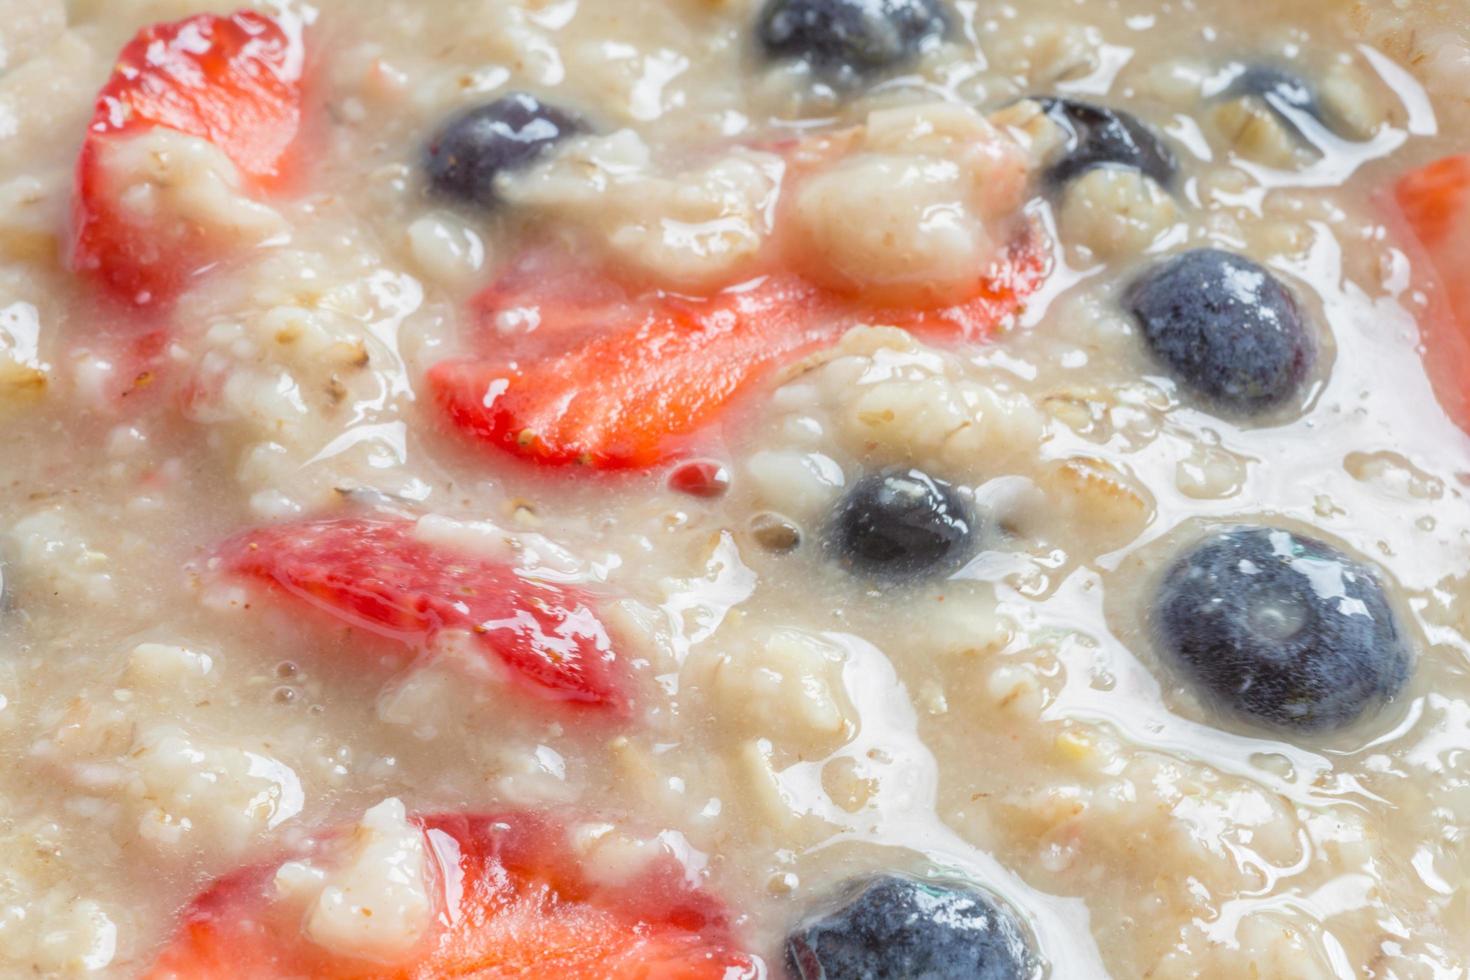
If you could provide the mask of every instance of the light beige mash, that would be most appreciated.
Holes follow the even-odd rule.
[[[325,0],[289,6],[305,19],[324,118],[300,192],[252,202],[208,144],[158,131],[117,166],[244,256],[197,280],[167,315],[166,396],[118,401],[130,382],[63,254],[77,148],[116,54],[141,26],[219,7],[190,0],[0,0],[0,923],[0,977],[134,977],[146,968],[199,888],[316,830],[360,823],[377,833],[342,868],[282,867],[277,886],[301,904],[305,934],[327,949],[386,949],[419,933],[429,911],[412,882],[424,855],[404,813],[559,808],[600,827],[587,861],[617,864],[677,840],[779,978],[785,930],[836,883],[868,869],[956,868],[1012,903],[1054,977],[1450,980],[1470,976],[1470,445],[1434,400],[1416,344],[1422,301],[1378,197],[1403,172],[1470,145],[1470,9],[1463,0],[982,0],[955,4],[961,29],[905,71],[841,96],[754,52],[755,0]],[[876,296],[945,295],[996,255],[1001,219],[1021,207],[1055,233],[1055,272],[1015,325],[990,342],[947,346],[874,320],[820,355],[768,377],[698,438],[698,454],[727,466],[731,492],[705,500],[666,487],[668,467],[603,479],[574,468],[541,472],[447,435],[426,394],[425,371],[465,345],[468,301],[534,236],[556,234],[650,287],[693,293],[734,282],[775,239],[801,241],[809,278]],[[416,518],[421,539],[532,559],[622,598],[602,611],[642,678],[636,724],[617,729],[546,713],[457,649],[407,665],[391,643],[306,615],[210,568],[215,544],[252,525],[357,512],[380,503]],[[1158,570],[1213,521],[1278,524],[1328,542],[1378,568],[1416,656],[1412,681],[1392,705],[1335,735],[1287,737],[1220,715],[1160,663],[1144,621]],[[1254,257],[1293,287],[1320,341],[1306,392],[1262,421],[1226,421],[1196,401],[1150,359],[1118,295],[1150,257],[1209,243]],[[1005,525],[1004,543],[951,576],[888,589],[841,570],[821,543],[826,514],[864,471],[910,463],[966,489]],[[518,90],[533,91],[598,123],[503,184],[504,208],[489,216],[426,195],[422,145],[454,111]],[[1126,108],[1164,132],[1182,161],[1177,194],[1130,171],[1096,170],[1051,196],[1034,181],[1061,137],[1026,96],[1052,93]],[[1260,58],[1313,78],[1340,133],[1340,153],[1309,154],[1269,111],[1211,98],[1222,68]],[[786,200],[791,166],[782,139],[841,132],[843,155]],[[353,888],[387,911],[368,932],[339,908]],[[514,337],[534,310],[497,322]]]

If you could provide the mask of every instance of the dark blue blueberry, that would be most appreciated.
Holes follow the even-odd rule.
[[[765,53],[774,59],[791,58],[804,60],[826,78],[846,82],[906,64],[944,36],[950,27],[943,0],[768,0],[758,17],[757,34]]]
[[[1314,87],[1301,77],[1278,67],[1255,65],[1248,68],[1232,81],[1219,98],[1226,100],[1251,97],[1260,98],[1288,128],[1300,138],[1305,138],[1292,114],[1303,114],[1322,123],[1324,114]]]
[[[1033,975],[1035,960],[1025,933],[1011,912],[986,893],[961,884],[923,880],[896,875],[885,875],[854,883],[840,906],[804,921],[786,939],[787,967],[797,980],[1023,980]]]
[[[1166,188],[1171,184],[1178,169],[1174,153],[1152,129],[1135,117],[1125,112],[1070,99],[1047,97],[1038,100],[1045,112],[1068,134],[1063,156],[1046,171],[1045,178],[1051,185],[1058,186],[1096,167],[1115,166],[1137,169]]]
[[[1123,302],[1139,323],[1148,347],[1174,378],[1226,410],[1249,414],[1261,412],[1291,398],[1299,389],[1312,363],[1314,346],[1292,293],[1265,268],[1242,256],[1207,247],[1177,255],[1151,268],[1128,289]]]
[[[1213,700],[1244,717],[1269,726],[1307,733],[1340,729],[1400,692],[1412,671],[1407,645],[1374,572],[1324,543],[1283,530],[1260,527],[1235,527],[1214,533],[1172,565],[1161,584],[1153,614],[1155,634],[1163,651]]]
[[[895,468],[868,475],[854,485],[838,505],[832,521],[831,539],[839,561],[864,574],[899,577],[950,570],[968,558],[975,523],[969,508],[950,485],[917,469]]]
[[[497,202],[495,179],[498,175],[527,167],[556,143],[586,127],[577,117],[524,93],[514,93],[456,115],[434,136],[427,149],[426,167],[433,191],[453,199],[492,208]]]

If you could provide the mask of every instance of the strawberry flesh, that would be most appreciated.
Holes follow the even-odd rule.
[[[848,328],[864,323],[891,324],[948,338],[983,339],[1011,318],[1048,275],[1049,258],[1035,233],[1026,233],[961,304],[937,308],[871,309],[794,276],[772,276],[699,300],[660,294],[636,302],[605,286],[579,286],[562,296],[497,283],[476,302],[483,320],[514,310],[537,311],[537,329],[515,357],[472,357],[439,363],[427,379],[435,402],[454,429],[480,443],[542,465],[581,464],[604,470],[645,469],[681,455],[697,433],[719,418],[731,402],[774,369],[838,339]]]
[[[282,181],[301,125],[303,49],[299,25],[247,10],[227,17],[206,14],[143,29],[120,53],[114,72],[99,94],[78,162],[73,213],[73,267],[97,278],[119,299],[141,305],[170,298],[191,275],[218,258],[203,233],[162,232],[155,220],[141,220],[116,199],[106,179],[104,154],[115,142],[161,127],[210,142],[238,167],[248,189],[261,193]]]
[[[1420,279],[1431,299],[1431,308],[1420,328],[1426,352],[1426,367],[1442,404],[1459,426],[1470,432],[1470,280],[1465,271],[1470,268],[1470,154],[1444,159],[1404,176],[1395,187],[1395,202],[1411,239],[1410,250],[1419,259]]]
[[[957,303],[935,307],[916,307],[888,310],[881,314],[869,315],[868,322],[884,323],[905,328],[939,341],[958,339],[977,343],[986,339],[1024,310],[1027,300],[1040,289],[1050,275],[1051,259],[1038,230],[1028,227],[1011,244],[988,275],[977,281],[971,296]]]
[[[543,699],[627,714],[628,706],[619,664],[606,631],[593,610],[595,597],[575,588],[536,581],[503,564],[472,555],[449,552],[414,538],[414,523],[405,520],[339,519],[271,526],[246,533],[226,543],[219,552],[226,571],[263,581],[347,624],[422,649],[445,629],[467,629],[484,655],[505,666],[523,689]]]
[[[542,464],[582,463],[604,469],[646,468],[674,456],[688,436],[712,420],[731,399],[776,364],[837,337],[841,327],[806,317],[817,297],[815,289],[797,279],[767,279],[749,290],[723,294],[708,301],[660,297],[619,323],[585,325],[603,328],[572,349],[525,363],[475,359],[446,362],[433,368],[428,379],[435,398],[456,429],[483,442]]]
[[[688,884],[684,868],[671,855],[657,859],[626,883],[606,886],[589,880],[563,846],[565,830],[552,820],[523,812],[490,816],[435,816],[421,821],[431,857],[430,884],[439,909],[429,933],[403,963],[377,964],[333,955],[302,936],[299,910],[282,910],[274,900],[274,866],[245,870],[215,883],[186,909],[179,927],[144,980],[210,980],[314,977],[320,980],[440,980],[554,976],[562,980],[745,980],[763,975],[757,960],[736,949],[726,912],[714,898]]]

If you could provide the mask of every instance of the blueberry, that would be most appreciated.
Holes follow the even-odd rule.
[[[1129,287],[1123,302],[1139,323],[1149,349],[1177,380],[1227,410],[1248,414],[1259,413],[1292,397],[1301,386],[1313,359],[1313,342],[1291,292],[1265,268],[1241,256],[1210,247],[1183,253],[1154,266]]]
[[[865,477],[854,485],[838,505],[832,521],[831,537],[839,560],[861,572],[880,576],[899,577],[948,570],[967,559],[974,521],[969,508],[950,485],[917,469],[891,468]]]
[[[1299,138],[1304,137],[1296,121],[1292,118],[1292,114],[1303,114],[1320,122],[1324,120],[1324,113],[1314,87],[1303,78],[1281,68],[1261,65],[1250,66],[1233,80],[1219,98],[1226,100],[1253,97],[1261,99],[1291,132]]]
[[[512,93],[490,103],[469,109],[450,119],[434,136],[426,151],[426,168],[433,191],[450,198],[491,208],[497,203],[495,180],[498,175],[527,167],[554,144],[586,128],[577,117],[525,93]]]
[[[943,0],[768,0],[758,18],[757,32],[760,43],[769,58],[801,58],[828,79],[847,82],[905,64],[942,38],[950,27]]]
[[[1172,182],[1178,169],[1174,154],[1158,135],[1147,125],[1128,113],[1084,102],[1061,98],[1049,97],[1037,100],[1045,111],[1068,135],[1064,155],[1045,173],[1045,178],[1054,188],[1098,166],[1114,166],[1135,168],[1167,188]]]
[[[1218,531],[1180,558],[1168,571],[1160,587],[1152,616],[1158,645],[1213,699],[1244,717],[1269,726],[1303,732],[1321,732],[1342,728],[1401,691],[1412,669],[1407,645],[1374,572],[1324,543],[1283,530],[1261,527],[1235,527]]]
[[[841,906],[805,920],[786,939],[787,968],[797,980],[1023,980],[1034,973],[1034,959],[1026,935],[1012,913],[983,891],[962,884],[944,883],[890,874],[854,882]]]

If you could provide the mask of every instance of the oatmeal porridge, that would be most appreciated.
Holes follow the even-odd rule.
[[[186,0],[0,0],[0,969],[1,977],[289,978],[1396,978],[1470,978],[1470,7],[1462,0],[404,0],[276,0],[241,9]]]

